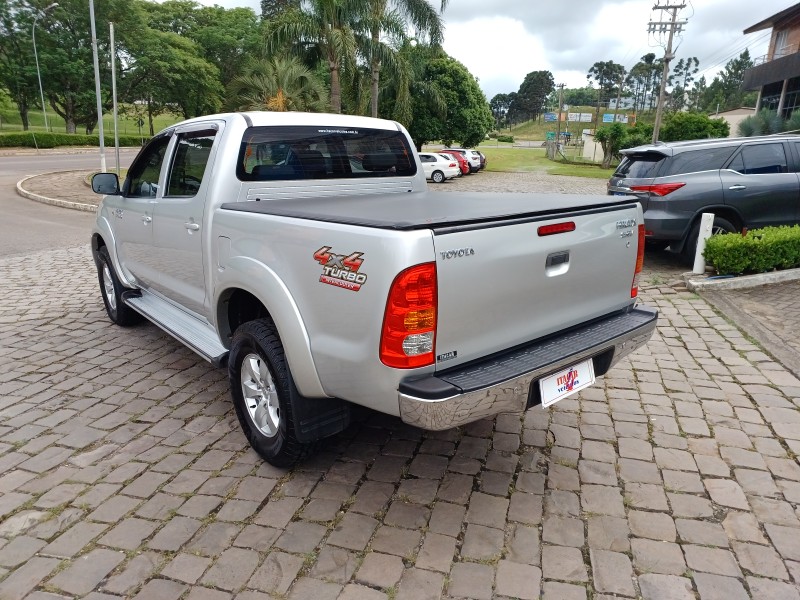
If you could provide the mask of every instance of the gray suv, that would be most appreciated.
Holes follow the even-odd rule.
[[[800,223],[800,136],[791,135],[713,139],[645,145],[623,150],[623,159],[608,183],[608,195],[638,196],[643,208],[647,246],[654,249],[669,247],[671,251],[682,254],[687,261],[693,260],[698,237],[701,214],[708,211],[715,214],[714,233],[739,231],[773,225],[790,225]]]

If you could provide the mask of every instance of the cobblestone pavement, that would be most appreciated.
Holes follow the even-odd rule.
[[[662,311],[658,331],[649,344],[619,364],[595,386],[546,410],[535,408],[524,415],[503,415],[450,431],[430,434],[404,425],[398,420],[364,410],[351,428],[327,442],[319,454],[290,472],[269,467],[249,449],[238,427],[228,396],[226,377],[149,323],[125,330],[107,322],[87,246],[0,260],[0,557],[0,599],[55,600],[66,598],[159,600],[360,599],[496,598],[549,599],[797,599],[800,579],[800,409],[800,382],[697,296],[667,285],[679,271],[661,254],[647,260],[642,299]]]
[[[86,183],[86,177],[96,171],[88,170],[76,170],[64,172],[39,175],[30,178],[25,181],[23,186],[26,191],[45,197],[56,198],[60,200],[95,206],[99,203],[102,197],[94,193]]]

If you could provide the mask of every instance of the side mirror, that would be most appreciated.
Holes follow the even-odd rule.
[[[112,173],[97,173],[93,175],[91,182],[93,192],[106,195],[118,195],[120,192],[119,180],[116,174]]]

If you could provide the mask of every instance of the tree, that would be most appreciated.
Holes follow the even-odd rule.
[[[494,96],[490,102],[490,106],[495,120],[495,127],[500,130],[506,121],[511,101],[509,94],[503,94],[501,93]]]
[[[517,93],[515,104],[516,112],[527,115],[528,120],[536,119],[543,110],[548,95],[553,91],[555,86],[553,76],[550,71],[543,70],[532,72],[527,74]]]
[[[613,124],[600,127],[596,130],[595,137],[596,141],[600,142],[604,153],[602,168],[609,168],[612,159],[618,155],[626,135],[626,131],[622,124],[618,123]]]
[[[38,104],[38,87],[32,49],[31,28],[33,17],[27,6],[16,0],[0,3],[0,80],[16,104],[24,130],[28,130],[29,126],[28,113],[31,106]]]
[[[670,109],[678,111],[684,109],[687,103],[687,94],[694,79],[694,75],[699,71],[699,60],[695,57],[689,57],[687,60],[680,59],[676,64],[669,78],[668,83],[674,86],[671,93],[670,102]]]
[[[440,17],[426,0],[368,0],[367,23],[370,35],[370,44],[367,52],[371,71],[371,116],[378,117],[378,101],[380,74],[383,62],[392,55],[390,46],[381,43],[381,33],[387,33],[394,38],[402,40],[405,36],[404,32],[410,25],[416,30],[418,36],[428,35],[431,45],[438,45],[442,43],[444,35],[444,26]],[[445,9],[448,0],[440,0],[441,12]]]
[[[341,70],[355,69],[357,49],[367,45],[362,32],[354,29],[352,23],[363,20],[365,7],[359,0],[307,0],[299,10],[290,10],[283,13],[275,20],[267,23],[265,37],[267,54],[275,53],[286,47],[299,56],[308,58],[314,62],[321,59],[326,66],[330,75],[331,105],[333,112],[340,113],[342,108]]]
[[[261,0],[260,4],[261,8],[261,18],[265,21],[271,20],[279,17],[288,10],[299,9],[300,5],[300,0]]]
[[[664,141],[675,141],[727,137],[729,133],[729,124],[722,119],[712,119],[703,114],[691,112],[677,112],[667,116],[660,132],[660,138]]]
[[[227,107],[233,111],[262,110],[282,112],[291,111],[306,111],[311,112],[324,110],[327,106],[326,90],[316,76],[295,57],[275,57],[271,59],[251,59],[247,61],[242,74],[233,79],[227,90]]]
[[[610,61],[598,61],[590,68],[587,75],[587,79],[596,81],[598,85],[598,89],[597,105],[595,123],[599,123],[599,115],[601,102],[603,97],[610,98],[615,91],[617,86],[623,83],[626,73],[626,69],[621,65]]]

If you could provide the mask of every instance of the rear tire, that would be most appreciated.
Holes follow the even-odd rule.
[[[690,231],[681,253],[682,260],[686,264],[693,265],[694,263],[699,236],[700,230],[700,220],[698,220]],[[712,235],[723,233],[731,233],[739,231],[734,224],[723,217],[715,216],[712,228]]]
[[[445,181],[445,177],[443,173],[443,172],[437,170],[433,172],[431,176],[431,180],[435,183],[442,183]]]
[[[122,294],[129,289],[122,285],[115,271],[110,255],[106,246],[101,246],[98,250],[96,255],[98,259],[97,263],[98,275],[101,293],[106,310],[110,320],[114,323],[121,326],[132,326],[142,321],[144,317],[123,302]]]
[[[298,442],[294,412],[295,403],[303,401],[293,381],[275,325],[269,318],[246,322],[235,330],[228,363],[230,385],[235,411],[243,431],[253,449],[268,462],[276,467],[289,468],[313,452],[317,444]]]

